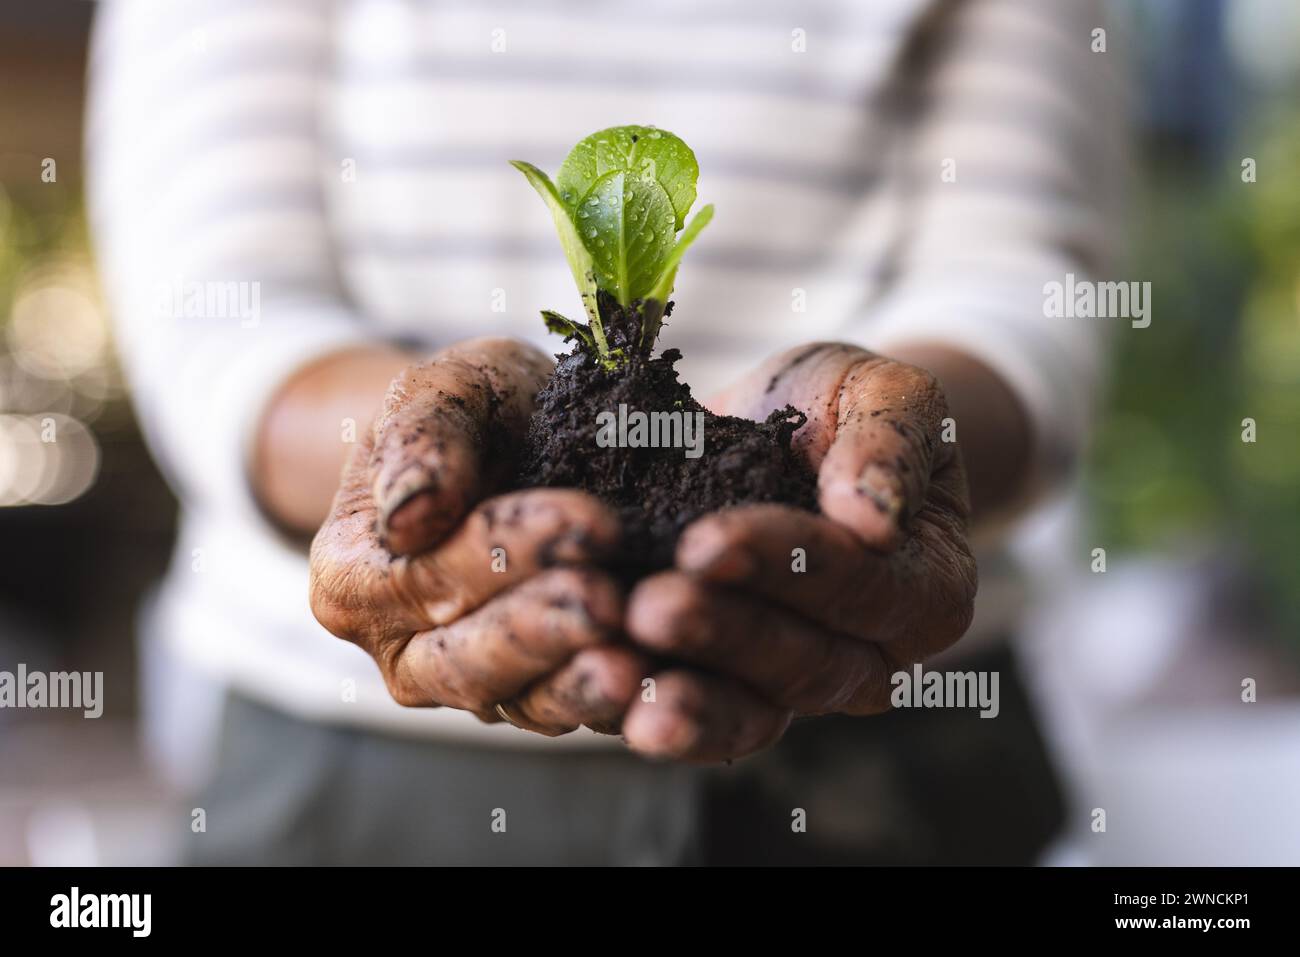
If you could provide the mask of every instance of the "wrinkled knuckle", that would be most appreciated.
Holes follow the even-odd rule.
[[[973,621],[975,610],[974,595],[975,591],[973,582],[964,582],[955,586],[953,595],[943,605],[939,612],[935,630],[936,637],[942,642],[942,647],[947,647],[962,638],[969,629]]]
[[[974,603],[972,599],[958,601],[954,604],[951,611],[946,617],[945,637],[952,643],[964,636],[971,626],[974,618]]]
[[[979,580],[977,562],[967,543],[963,540],[959,540],[959,547],[955,560],[953,591],[956,601],[972,607],[978,590]]]
[[[413,575],[406,569],[392,575],[381,584],[379,601],[373,604],[386,610],[386,615],[394,621],[404,624],[422,624],[437,627],[449,624],[462,618],[467,612],[465,593],[444,587],[442,576],[431,574]]]
[[[407,682],[401,681],[394,676],[389,669],[381,669],[388,692],[393,701],[402,707],[409,708],[427,707],[430,703],[426,694],[414,688]]]
[[[966,601],[973,604],[978,591],[979,584],[978,567],[974,556],[967,550],[962,564],[961,585],[963,595]]]
[[[393,701],[404,708],[426,708],[440,706],[439,697],[424,687],[408,667],[399,667],[401,649],[407,643],[399,642],[391,645],[391,652],[374,655],[388,692]]]
[[[339,592],[336,582],[337,576],[330,574],[315,574],[311,576],[309,595],[310,606],[314,616],[321,626],[337,637],[356,643],[362,643],[363,629],[367,616],[358,614],[353,602],[346,600]]]

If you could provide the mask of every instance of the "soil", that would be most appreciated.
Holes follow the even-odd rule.
[[[810,469],[791,449],[792,434],[806,421],[805,414],[787,405],[761,422],[710,413],[692,397],[689,385],[680,381],[674,366],[682,354],[674,348],[652,357],[650,349],[633,345],[639,336],[640,320],[608,301],[600,302],[610,346],[623,349],[630,358],[616,370],[606,369],[581,341],[567,354],[558,355],[557,369],[539,395],[527,435],[518,482],[520,486],[576,487],[593,493],[619,511],[625,529],[622,553],[612,562],[626,577],[634,578],[671,565],[675,543],[683,529],[696,518],[719,509],[747,503],[778,502],[816,511],[816,480]],[[687,458],[682,447],[598,447],[598,416],[603,412],[617,413],[621,404],[630,411],[664,412],[703,413],[703,452],[698,458]]]

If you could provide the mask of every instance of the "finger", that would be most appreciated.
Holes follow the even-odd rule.
[[[622,615],[622,599],[617,586],[609,577],[592,569],[554,569],[536,576],[477,611],[448,625],[417,633],[408,641],[381,648],[381,666],[394,699],[406,706],[442,705],[481,713],[491,712],[497,703],[512,700],[529,685],[560,667],[577,652],[603,642],[617,631]]]
[[[795,434],[794,447],[819,474],[819,502],[826,515],[852,529],[866,545],[882,549],[897,548],[908,520],[923,506],[928,479],[945,458],[955,456],[955,445],[939,442],[947,405],[935,378],[923,370],[840,343],[818,343],[778,354],[709,403],[716,411],[762,419],[772,410],[788,404],[807,413],[808,423]]]
[[[894,601],[888,589],[893,577],[888,557],[866,550],[850,531],[824,517],[794,507],[771,504],[757,504],[723,510],[700,518],[685,529],[676,546],[676,568],[710,582],[738,587],[806,617],[825,628],[860,638],[872,638]]]
[[[770,703],[799,714],[846,713],[875,713],[888,707],[889,669],[877,646],[831,632],[763,600],[704,582],[678,572],[665,572],[642,581],[629,597],[625,628],[633,642],[653,653],[697,664],[743,682]]]
[[[631,749],[647,756],[694,762],[718,762],[740,757],[771,745],[783,734],[792,716],[788,711],[771,706],[735,682],[704,674],[677,669],[654,675],[654,699],[648,701],[639,698],[632,703],[623,722],[623,736]]]
[[[478,505],[442,545],[421,555],[394,560],[388,582],[403,606],[410,609],[412,629],[444,625],[485,604],[491,598],[543,570],[557,565],[591,563],[612,553],[622,530],[616,514],[592,495],[574,490],[537,488],[503,495]]]
[[[864,350],[840,343],[815,343],[784,352],[767,360],[739,381],[712,398],[709,403],[710,409],[720,414],[735,415],[762,421],[773,411],[789,405],[807,414],[807,423],[795,433],[793,448],[816,470],[831,445],[837,423],[838,387],[849,370],[872,355]]]
[[[607,644],[581,650],[554,673],[541,679],[512,702],[512,708],[528,722],[532,730],[552,735],[566,733],[583,725],[606,734],[616,733],[631,702],[641,693],[642,683],[653,669],[650,658],[629,648]]]
[[[821,516],[787,506],[754,505],[725,510],[699,519],[685,530],[677,546],[676,566],[707,581],[729,585],[765,598],[835,632],[878,643],[895,654],[931,654],[954,643],[970,625],[977,582],[977,567],[964,538],[964,520],[953,505],[964,484],[958,459],[936,477],[929,503],[918,513],[907,541],[888,556],[864,548],[850,531]]]
[[[371,481],[381,541],[395,554],[412,554],[427,548],[447,534],[481,495],[494,490],[509,475],[518,441],[526,428],[536,395],[550,373],[551,363],[540,351],[509,339],[475,339],[441,351],[425,363],[409,367],[393,383],[374,426],[375,446],[371,464]]]
[[[892,550],[900,544],[909,523],[924,503],[932,471],[955,455],[955,445],[939,441],[948,409],[941,389],[933,375],[919,368],[873,357],[851,367],[837,390],[835,435],[818,471],[819,503],[826,516],[853,531],[869,547]]]

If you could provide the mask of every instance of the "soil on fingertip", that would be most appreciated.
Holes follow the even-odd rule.
[[[775,411],[763,422],[713,414],[697,402],[674,368],[682,353],[671,348],[654,357],[646,350],[628,349],[629,357],[620,368],[607,369],[580,340],[568,354],[557,355],[557,368],[539,395],[522,450],[518,486],[573,487],[593,493],[620,513],[624,533],[622,547],[612,563],[625,578],[636,578],[671,565],[677,539],[688,524],[707,513],[742,504],[773,502],[817,511],[815,475],[791,448],[792,436],[806,420],[804,413],[789,406]],[[698,457],[688,457],[681,445],[662,447],[597,444],[601,424],[618,420],[620,405],[629,413],[679,413],[690,418],[692,429],[702,419],[702,451]],[[624,341],[616,318],[606,323],[612,345]]]

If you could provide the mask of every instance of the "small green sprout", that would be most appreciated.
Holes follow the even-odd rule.
[[[569,340],[578,340],[608,368],[616,368],[628,359],[624,345],[611,343],[610,324],[635,316],[637,328],[633,336],[622,335],[619,342],[648,355],[658,335],[682,256],[712,218],[713,205],[704,206],[687,225],[686,217],[695,201],[698,165],[693,151],[674,134],[648,126],[625,126],[606,129],[590,135],[575,146],[562,165],[554,183],[539,168],[522,161],[512,161],[548,205],[590,322],[575,322],[549,310],[542,313],[547,328]]]

